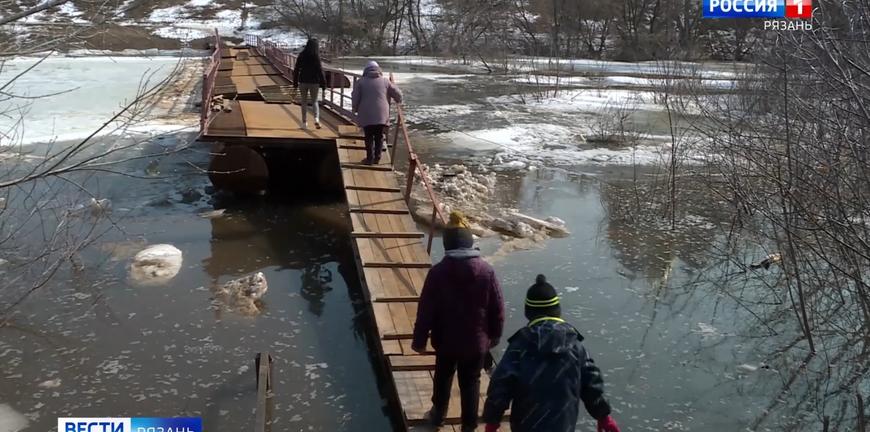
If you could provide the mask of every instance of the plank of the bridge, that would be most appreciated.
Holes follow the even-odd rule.
[[[425,248],[424,239],[393,236],[358,235],[353,237],[362,263],[371,262],[384,263],[382,268],[362,268],[374,312],[375,322],[383,351],[386,355],[406,420],[413,425],[419,425],[431,405],[432,385],[434,362],[431,345],[427,346],[428,355],[420,355],[412,350],[410,337],[416,316],[419,298],[428,270],[421,268],[403,268],[408,263],[429,263],[431,259]],[[402,210],[407,208],[393,171],[377,171],[352,166],[366,156],[358,140],[340,138],[336,140],[339,160],[343,165],[342,172],[348,204],[353,207]],[[381,214],[352,212],[350,216],[355,233],[416,233],[419,229],[409,214]],[[449,424],[441,430],[459,430],[461,408],[458,383],[454,382],[451,394],[451,401],[446,420]],[[482,377],[481,387],[484,394],[488,383],[488,377]],[[389,166],[389,153],[384,153],[382,165]],[[354,133],[349,128],[339,129],[339,135]],[[396,301],[377,302],[377,298],[388,298]],[[510,427],[504,424],[501,430],[508,431]],[[385,263],[395,263],[394,268]],[[422,430],[415,426],[411,430]]]
[[[247,130],[247,137],[274,138],[317,139],[325,140],[334,139],[337,134],[329,128],[315,129],[309,123],[309,129],[303,130],[301,124],[301,107],[297,105],[281,104],[269,104],[258,101],[239,101],[240,106]]]
[[[394,239],[360,239],[357,243],[369,243],[372,255],[362,261],[375,261],[403,263],[402,256],[399,249],[404,244],[420,242],[416,240]],[[419,289],[402,282],[412,280],[409,269],[399,268],[393,268],[382,274],[381,280],[384,285],[384,294],[393,295],[419,294]],[[413,331],[413,321],[416,316],[416,304],[412,312],[407,309],[404,304],[379,304],[375,305],[376,310],[386,311],[392,316],[394,326],[391,333],[407,333]],[[400,216],[385,217],[380,215],[363,215],[367,227],[374,227],[374,231],[395,230]],[[354,178],[358,178],[367,183],[379,186],[386,186],[388,179],[386,175],[380,173],[368,171],[354,171]],[[367,194],[375,199],[381,199],[391,194],[383,192],[358,191],[359,194]],[[385,331],[382,335],[389,333]]]
[[[236,61],[236,62],[233,68],[231,76],[247,76],[270,75],[278,75],[281,73],[271,65],[265,65],[255,61],[248,61],[244,62]]]
[[[406,314],[399,314],[387,304],[374,304],[373,308],[378,332],[381,336],[398,331],[406,331],[411,326]],[[367,272],[366,277],[371,296],[384,295],[398,295],[402,286],[394,273],[401,273],[401,270],[391,269],[382,269],[378,272]],[[357,244],[361,261],[366,262],[378,259],[385,260],[389,255],[385,252],[389,245],[390,239],[357,239]],[[379,220],[378,215],[364,214],[356,214],[351,218],[354,225],[354,231],[372,232],[387,229],[392,226],[389,222]],[[368,182],[373,185],[382,186],[384,182],[372,177],[373,172],[350,169],[345,169],[346,186],[358,184],[357,179]],[[389,197],[390,193],[383,192],[351,189],[346,191],[349,201],[354,201],[354,196],[358,200],[363,201],[382,200]],[[342,152],[340,159],[347,159],[346,152]]]
[[[245,137],[247,132],[245,121],[238,101],[226,101],[231,110],[228,112],[222,111],[214,113],[210,121],[208,130],[209,134],[216,136],[232,136]],[[203,109],[210,109],[208,106]]]
[[[290,81],[279,75],[257,75],[253,76],[249,75],[243,76],[234,76],[231,77],[233,83],[236,87],[239,94],[256,94],[258,87],[263,86],[286,85],[291,85]]]

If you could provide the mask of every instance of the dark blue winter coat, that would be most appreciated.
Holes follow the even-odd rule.
[[[576,427],[580,402],[583,402],[589,414],[597,420],[610,415],[611,409],[603,394],[604,383],[600,372],[581,343],[583,338],[574,327],[561,321],[546,320],[521,329],[510,338],[508,347],[491,378],[482,420],[486,423],[499,423],[506,410],[511,407],[510,420],[512,432],[561,432],[574,431]]]

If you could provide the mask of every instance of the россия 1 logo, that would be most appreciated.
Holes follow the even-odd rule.
[[[777,18],[808,19],[812,18],[813,11],[812,6],[812,0],[702,0],[703,18]]]
[[[202,432],[202,418],[149,418],[141,417],[139,418],[58,418],[58,432]]]

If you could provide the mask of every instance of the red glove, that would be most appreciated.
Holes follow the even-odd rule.
[[[485,428],[485,432],[498,432],[498,430],[500,426],[499,424],[486,424]]]
[[[597,428],[597,432],[620,432],[620,430],[613,418],[610,416],[606,417],[598,420]]]

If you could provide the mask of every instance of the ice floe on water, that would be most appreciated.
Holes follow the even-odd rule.
[[[540,124],[519,124],[501,128],[445,133],[440,135],[442,139],[449,140],[454,146],[472,149],[498,151],[495,155],[489,158],[488,164],[496,171],[521,170],[542,165],[559,166],[582,164],[614,164],[618,165],[651,164],[661,161],[668,144],[664,141],[640,145],[630,148],[589,147],[585,139],[585,130],[563,126],[544,123]]]
[[[181,251],[172,245],[164,244],[160,244],[150,246],[136,254],[133,259],[130,266],[130,279],[137,284],[145,286],[152,286],[165,284],[171,280],[180,272],[183,260],[183,255]]]
[[[328,363],[318,363],[314,364],[305,364],[305,376],[309,381],[314,380],[320,377],[320,374],[316,371],[320,370],[324,370],[328,369]]]
[[[714,339],[723,336],[723,334],[717,328],[710,324],[702,322],[699,322],[693,332],[701,336],[702,339]]]
[[[607,61],[583,59],[557,59],[542,57],[518,57],[507,58],[495,63],[491,63],[489,67],[506,69],[512,72],[535,72],[560,70],[565,72],[576,73],[622,75],[700,77],[706,79],[728,79],[737,77],[742,71],[741,67],[726,63],[701,63],[670,61],[628,62]],[[421,66],[446,67],[481,72],[490,70],[481,61],[421,56],[386,57],[382,56],[378,60],[391,63]]]
[[[52,389],[60,387],[62,381],[59,377],[58,379],[47,380],[42,382],[38,385],[38,387],[48,389]]]
[[[465,83],[470,78],[477,76],[477,74],[455,74],[433,73],[419,73],[397,72],[392,74],[398,84],[402,84],[410,82],[414,80],[424,80],[437,81],[441,83]]]
[[[29,99],[8,99],[0,103],[0,112],[7,113],[0,118],[0,145],[19,144],[80,139],[89,136],[115,115],[124,101],[133,101],[143,79],[152,87],[167,78],[180,62],[180,58],[166,57],[93,57],[77,58],[50,56],[32,71],[15,80],[5,91],[11,94],[24,96]],[[38,58],[15,58],[4,62],[4,66],[0,74],[0,84],[39,62]],[[121,132],[119,124],[112,124],[104,130],[104,134]],[[150,132],[155,128],[138,125]]]
[[[555,87],[612,88],[687,88],[709,90],[733,90],[738,86],[738,81],[730,79],[706,79],[684,78],[671,79],[628,76],[599,76],[595,77],[581,76],[567,76],[531,74],[510,78],[511,82],[528,85]]]
[[[652,91],[643,91],[623,89],[572,89],[560,91],[556,96],[541,96],[533,94],[515,94],[488,98],[488,102],[494,106],[507,108],[519,104],[529,108],[548,111],[577,112],[593,112],[597,113],[603,110],[618,107],[634,110],[659,111],[667,108],[657,103],[657,93]]]
[[[28,426],[29,422],[24,415],[16,411],[10,406],[0,402],[0,432],[19,432],[25,430]]]

